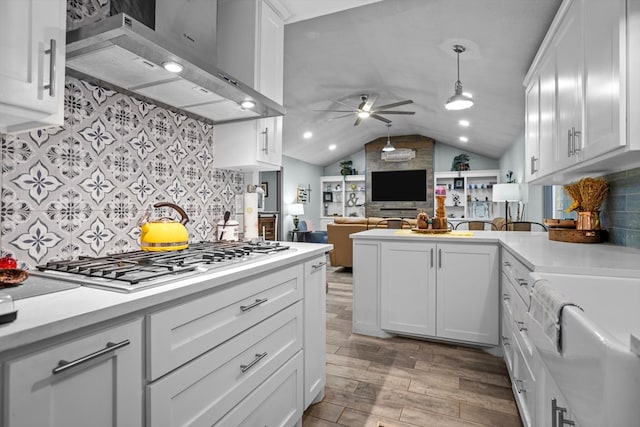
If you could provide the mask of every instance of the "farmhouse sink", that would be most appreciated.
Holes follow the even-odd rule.
[[[540,279],[546,280],[572,302],[580,306],[585,311],[573,306],[566,306],[563,310],[561,326],[562,342],[561,353],[543,333],[535,320],[531,316],[529,333],[543,361],[566,399],[580,426],[637,426],[640,419],[640,356],[632,351],[638,345],[631,345],[631,334],[640,337],[640,279],[536,273],[532,273],[532,283]]]

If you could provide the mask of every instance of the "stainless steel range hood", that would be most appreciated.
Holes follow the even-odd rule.
[[[196,53],[164,37],[125,13],[120,13],[67,33],[66,67],[80,73],[80,77],[86,76],[95,81],[104,82],[162,105],[175,108],[208,119],[215,124],[285,115],[284,107],[198,57]],[[167,71],[161,65],[168,61],[177,62],[185,68],[178,74]],[[239,104],[247,99],[255,102],[255,108],[243,109]]]

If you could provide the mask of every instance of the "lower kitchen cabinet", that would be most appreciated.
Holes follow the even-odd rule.
[[[305,263],[304,306],[304,405],[305,409],[311,404],[323,399],[326,380],[325,366],[326,348],[326,256],[322,256]]]
[[[142,320],[138,319],[133,321],[96,332],[91,335],[77,337],[34,353],[17,357],[5,363],[5,409],[0,424],[7,427],[56,426],[128,427],[143,425],[143,335]]]
[[[483,344],[497,345],[499,341],[499,308],[498,249],[495,245],[411,242],[381,242],[380,293],[380,328],[390,332]]]

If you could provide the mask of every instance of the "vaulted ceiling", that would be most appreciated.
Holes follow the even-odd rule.
[[[362,94],[377,96],[376,106],[411,99],[415,103],[395,108],[400,111],[416,111],[415,115],[389,115],[391,135],[421,134],[468,152],[499,158],[524,130],[524,77],[559,5],[561,0],[356,0],[327,1],[324,9],[308,9],[324,2],[305,0],[279,0],[293,11],[285,27],[284,104],[287,110],[284,122],[284,155],[318,165],[328,165],[362,149],[366,142],[388,134],[385,122],[369,118],[354,127],[355,115],[339,118],[344,114],[313,111],[328,109],[346,110],[345,105],[356,107]],[[456,43],[468,49],[460,55],[460,78],[465,92],[471,92],[476,104],[467,111],[447,111],[443,102],[453,94],[456,77],[456,55],[452,48]],[[470,127],[462,128],[457,122],[462,119],[470,121]],[[302,138],[305,131],[313,132],[311,139]],[[465,143],[458,139],[465,135],[469,140]],[[331,143],[336,145],[335,150],[328,150]],[[346,5],[359,7],[342,10]]]

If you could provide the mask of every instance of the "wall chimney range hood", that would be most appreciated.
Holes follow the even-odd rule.
[[[188,114],[202,117],[216,124],[284,115],[285,108],[204,60],[195,52],[153,30],[125,13],[120,13],[71,31],[67,32],[66,66],[70,74],[99,83],[105,83],[164,106],[176,108]],[[161,65],[166,62],[176,62],[184,68],[177,74],[168,71]],[[239,105],[246,100],[254,101],[255,107],[245,109]],[[215,48],[211,56],[215,57]]]

